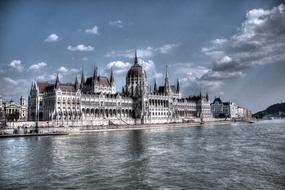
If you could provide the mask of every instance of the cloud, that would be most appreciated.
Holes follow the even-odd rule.
[[[147,60],[139,59],[139,63],[142,65],[146,72],[149,79],[154,78],[158,79],[161,78],[162,78],[163,74],[159,72],[156,71],[156,67],[155,63],[151,60]]]
[[[179,47],[179,44],[165,44],[167,45],[163,45],[162,47],[155,49],[158,51],[163,54],[167,54],[168,53],[173,49]]]
[[[57,74],[58,73],[53,73],[51,74],[43,74],[39,76],[36,77],[36,80],[43,81],[47,81],[54,82],[56,78]],[[60,79],[62,78],[62,74],[60,72],[58,75]]]
[[[239,78],[245,75],[240,71],[226,72],[209,71],[200,78],[201,80],[210,81],[223,81],[229,79],[234,79]]]
[[[118,74],[125,75],[132,65],[132,64],[128,62],[124,62],[119,60],[117,61],[113,61],[107,64],[105,70],[104,68],[104,73],[108,73],[108,71],[112,68],[114,72],[114,73]],[[160,78],[164,75],[163,74],[156,71],[156,67],[153,61],[151,60],[147,60],[139,59],[139,64],[141,64],[146,72],[148,76],[148,78]]]
[[[45,40],[45,42],[55,42],[59,41],[59,36],[55,34],[50,34]]]
[[[28,92],[30,84],[28,80],[26,79],[14,79],[10,77],[0,77],[0,82],[1,86],[0,91],[1,96],[7,99],[15,98],[17,97],[24,96],[29,93]]]
[[[212,60],[212,69],[201,79],[210,80],[219,80],[240,78],[245,75],[247,70],[260,65],[277,64],[284,64],[285,60],[285,56],[284,52],[285,46],[285,9],[283,4],[282,4],[269,10],[261,9],[254,9],[247,12],[245,21],[243,22],[239,31],[228,39],[218,39],[210,41],[209,46],[201,49],[203,53],[209,56]]]
[[[117,57],[130,58],[134,58],[135,52],[135,50],[131,49],[127,50],[112,51],[110,52],[105,55],[107,57]],[[153,48],[151,47],[146,47],[148,48],[141,49],[137,49],[137,53],[139,57],[146,58],[148,58],[152,56],[153,54]]]
[[[51,74],[48,73],[42,74],[36,77],[37,80],[43,81],[47,81],[54,82],[56,78],[57,74],[58,75],[60,80],[64,78],[65,79],[69,79],[73,80],[74,78],[80,71],[79,69],[73,68],[70,69],[63,66],[61,66],[56,70],[58,71],[54,72]]]
[[[3,80],[9,85],[17,85],[23,80],[15,80],[9,77],[3,77]]]
[[[87,29],[84,31],[88,34],[90,34],[99,35],[98,28],[96,25],[92,28],[88,29]]]
[[[47,66],[47,64],[43,62],[39,62],[41,63],[31,65],[28,69],[29,70],[34,71],[38,71]]]
[[[57,71],[61,73],[65,73],[68,72],[68,69],[63,66],[61,66]]]
[[[139,57],[144,58],[149,58],[156,54],[167,54],[171,52],[174,49],[180,46],[178,45],[180,44],[167,44],[160,47],[157,47],[157,48],[149,46],[145,48],[141,48],[137,49],[137,53]],[[108,57],[117,57],[130,58],[134,58],[134,54],[135,50],[131,49],[127,50],[121,50],[115,51],[113,50],[109,52],[104,56]]]
[[[112,68],[115,73],[119,74],[126,73],[131,66],[132,65],[128,62],[118,61],[113,61],[107,64],[107,69],[111,69]]]
[[[123,22],[121,20],[117,20],[115,21],[110,21],[109,24],[110,26],[114,26],[119,28],[123,28]]]
[[[169,66],[169,71],[173,71],[174,72],[170,72],[170,77],[171,81],[176,80],[171,78],[171,76],[178,76],[183,93],[188,94],[189,94],[189,91],[192,95],[196,94],[199,94],[201,90],[205,93],[205,91],[212,92],[220,91],[222,86],[223,86],[224,82],[222,81],[205,80],[203,77],[208,74],[211,70],[212,69],[207,66],[209,65],[202,66],[204,65],[198,65],[192,62],[187,62],[183,63],[177,63],[170,65]]]
[[[74,46],[69,46],[66,48],[70,51],[73,51],[86,52],[94,51],[94,47],[93,47],[89,45],[85,46],[84,44],[79,44],[79,45],[72,47]]]
[[[12,69],[18,72],[22,72],[24,67],[23,66],[21,60],[12,60],[8,66]]]
[[[79,69],[73,68],[69,69],[63,66],[60,66],[57,71],[58,72],[64,75],[74,74],[75,73],[79,73]]]

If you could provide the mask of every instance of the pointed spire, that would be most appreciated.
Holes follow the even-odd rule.
[[[85,82],[84,71],[84,70],[82,67],[81,81],[81,85],[80,83],[81,86],[82,88]]]
[[[79,88],[79,84],[78,79],[76,74],[75,85],[75,89],[78,90]]]
[[[168,78],[168,65],[166,65],[166,73],[165,78]]]
[[[176,87],[177,89],[176,90],[178,94],[180,91],[180,85],[178,77],[177,79],[177,83]]]
[[[110,84],[113,85],[114,83],[113,69],[111,67],[110,80]]]
[[[209,92],[206,92],[206,96],[207,102],[209,100],[208,93]]]
[[[134,64],[138,64],[138,63],[137,50],[135,48],[135,55]]]
[[[165,79],[165,83],[164,90],[166,94],[169,94],[171,90],[170,87],[169,79],[168,74],[168,65],[166,65],[166,70]]]
[[[57,73],[55,84],[55,88],[58,88],[60,83],[59,80],[59,74]]]
[[[96,80],[98,75],[97,76],[98,69],[96,65],[94,65],[93,79],[94,80]]]
[[[199,96],[201,99],[202,95],[201,90]]]
[[[157,87],[156,80],[154,80],[154,92],[157,92]]]

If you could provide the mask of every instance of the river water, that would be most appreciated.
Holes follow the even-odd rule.
[[[216,125],[200,127],[170,128],[105,132],[93,132],[66,136],[15,138],[0,139],[0,189],[176,189],[270,189],[285,189],[285,122],[260,122],[252,124],[238,124]]]

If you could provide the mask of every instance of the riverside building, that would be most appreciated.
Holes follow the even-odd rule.
[[[26,121],[27,119],[27,107],[25,103],[25,100],[23,96],[21,96],[19,100],[19,103],[16,102],[11,99],[10,101],[4,101],[1,96],[0,99],[0,122],[3,122],[4,120],[15,121]],[[15,118],[12,117],[14,114]],[[16,115],[18,116],[15,116]]]
[[[100,125],[115,124],[143,124],[160,123],[189,122],[198,120],[202,117],[206,121],[212,118],[211,108],[208,95],[204,96],[201,95],[195,96],[182,97],[179,81],[175,85],[171,84],[167,67],[163,86],[157,86],[155,81],[152,89],[148,81],[147,74],[138,61],[137,54],[135,54],[134,62],[126,76],[126,82],[120,93],[116,91],[116,83],[112,69],[109,77],[98,75],[97,67],[95,67],[93,75],[85,79],[84,71],[82,71],[80,82],[76,76],[74,83],[60,83],[58,75],[54,83],[34,81],[32,84],[28,101],[28,119],[31,121],[48,121],[51,125],[58,126]]]
[[[219,97],[214,99],[213,103],[211,103],[211,108],[213,115],[213,117],[218,118],[227,118],[236,119],[247,120],[251,119],[251,111],[246,108],[239,106],[233,102],[221,102],[223,101]]]

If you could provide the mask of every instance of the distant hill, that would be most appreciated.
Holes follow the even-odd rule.
[[[285,118],[285,103],[277,103],[279,104],[274,104],[270,106],[266,109],[262,111],[256,112],[258,113],[253,114],[253,117],[262,119],[263,118],[273,118],[271,117],[281,118],[279,117]]]

